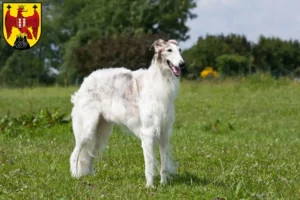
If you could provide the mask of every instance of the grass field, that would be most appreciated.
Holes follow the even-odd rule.
[[[69,171],[69,157],[75,145],[70,123],[56,125],[50,128],[44,127],[26,128],[15,137],[11,137],[0,133],[0,199],[205,199],[273,199],[300,199],[300,85],[287,80],[274,81],[268,77],[254,77],[246,79],[216,82],[194,82],[182,81],[179,96],[176,102],[176,121],[172,138],[173,156],[179,164],[178,172],[169,185],[159,186],[159,176],[155,178],[156,187],[152,189],[145,189],[144,167],[141,146],[138,139],[122,134],[116,127],[110,140],[107,151],[95,162],[95,169],[96,175],[84,177],[78,180],[71,177]],[[13,89],[0,89],[0,116],[6,115],[17,116],[21,114],[46,108],[51,109],[57,107],[63,112],[70,112],[71,106],[69,99],[76,88],[53,88]]]

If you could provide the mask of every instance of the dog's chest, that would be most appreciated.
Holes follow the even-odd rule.
[[[152,99],[150,98],[142,104],[141,109],[142,118],[145,119],[142,121],[149,121],[147,122],[154,125],[157,127],[161,127],[167,124],[172,120],[174,119],[174,101],[168,101],[157,99]]]

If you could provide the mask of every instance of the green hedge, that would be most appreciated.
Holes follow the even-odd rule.
[[[216,62],[217,68],[219,73],[223,76],[229,76],[244,75],[248,74],[251,69],[251,64],[249,59],[243,56],[235,55],[228,55],[227,54],[217,57]]]

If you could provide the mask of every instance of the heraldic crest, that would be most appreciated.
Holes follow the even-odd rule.
[[[41,33],[41,3],[3,3],[3,33],[4,37],[9,45],[16,49],[23,50],[28,49],[32,47],[39,41]]]

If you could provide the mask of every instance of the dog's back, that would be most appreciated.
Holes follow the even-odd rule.
[[[115,122],[115,123],[126,126],[126,121],[131,118],[138,113],[138,91],[135,78],[133,76],[132,71],[122,68],[116,68],[114,69],[108,69],[98,70],[94,72],[89,76],[85,79],[78,92],[73,95],[71,99],[74,105],[74,109],[77,109],[79,113],[86,112],[86,110],[81,108],[87,107],[91,107],[99,112],[106,120]]]

